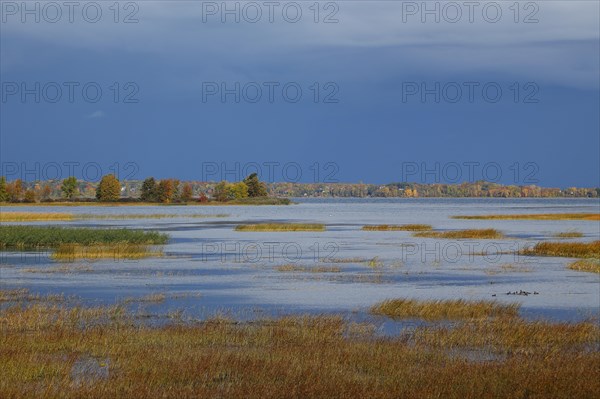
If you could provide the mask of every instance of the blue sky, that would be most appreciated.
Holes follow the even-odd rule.
[[[120,177],[141,178],[149,176],[199,180],[226,177],[231,180],[258,165],[266,178],[269,171],[274,173],[270,180],[365,182],[381,183],[405,180],[421,182],[462,182],[483,178],[508,184],[537,184],[545,186],[600,186],[600,49],[597,1],[581,1],[523,2],[517,16],[511,2],[500,2],[502,16],[496,22],[476,8],[469,22],[467,8],[456,23],[452,8],[440,13],[440,21],[411,7],[420,3],[383,1],[321,2],[316,24],[313,2],[298,2],[303,17],[291,24],[295,13],[275,9],[270,23],[266,6],[257,1],[263,18],[252,24],[246,20],[256,14],[240,14],[240,22],[216,9],[222,2],[139,1],[121,3],[116,24],[113,2],[97,2],[103,12],[97,23],[88,22],[77,8],[70,23],[65,12],[56,23],[47,22],[56,16],[50,8],[40,11],[40,22],[2,1],[0,62],[2,86],[0,151],[3,173],[11,177],[51,177],[57,164],[65,178],[71,166],[77,176],[91,178],[98,166],[104,174],[118,169]],[[239,103],[231,93],[221,97],[223,87],[239,94]],[[97,102],[92,102],[96,87],[102,90]],[[293,97],[299,87],[303,94],[296,103]],[[63,96],[52,103],[58,86]],[[137,23],[122,22],[130,13]],[[73,89],[73,99],[69,99],[69,84]],[[323,23],[326,16],[337,23]],[[23,88],[33,91],[23,97]]]

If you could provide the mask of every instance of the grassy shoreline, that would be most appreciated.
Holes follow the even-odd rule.
[[[218,317],[202,321],[189,321],[173,316],[160,325],[149,321],[146,315],[126,312],[124,306],[96,307],[67,307],[64,298],[38,297],[23,291],[7,292],[0,291],[0,301],[8,305],[0,308],[0,397],[126,397],[135,399],[153,397],[248,397],[257,398],[356,397],[389,398],[408,397],[418,399],[441,397],[472,399],[485,397],[522,398],[525,391],[529,398],[565,397],[593,397],[600,389],[600,381],[589,374],[600,365],[598,346],[599,327],[593,322],[554,324],[542,321],[525,321],[517,317],[460,321],[451,326],[440,324],[426,325],[403,331],[397,336],[381,337],[373,324],[352,322],[337,314],[316,316],[303,315],[268,318],[247,322]],[[167,299],[162,293],[137,300],[159,303]]]
[[[268,197],[266,198],[248,198],[228,201],[226,202],[211,201],[205,202],[194,201],[177,203],[160,203],[154,202],[132,201],[99,202],[93,201],[68,201],[46,202],[18,203],[0,202],[0,208],[5,207],[36,207],[59,206],[71,206],[75,207],[84,206],[115,207],[123,206],[127,207],[146,206],[163,206],[167,207],[172,206],[216,206],[249,205],[289,205],[294,203],[288,198],[284,198]]]
[[[547,214],[512,214],[480,215],[462,215],[452,216],[453,219],[480,220],[586,220],[595,221],[600,220],[600,214],[596,213],[559,213],[551,214],[545,213]]]

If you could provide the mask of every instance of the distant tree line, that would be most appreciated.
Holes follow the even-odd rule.
[[[540,187],[533,185],[522,186],[512,185],[504,185],[482,181],[458,184],[424,184],[400,182],[381,185],[358,183],[291,183],[287,182],[266,184],[260,180],[257,174],[253,173],[240,182],[181,182],[176,179],[166,179],[156,180],[152,176],[142,181],[128,181],[120,182],[115,175],[106,175],[97,183],[82,181],[72,176],[60,181],[25,182],[19,179],[8,182],[5,177],[0,177],[0,202],[18,202],[25,203],[59,201],[97,201],[106,202],[123,201],[161,203],[216,202],[241,201],[246,199],[272,197],[403,197],[407,198],[422,197],[502,197],[507,198],[600,197],[600,188],[584,188],[570,187],[565,189]]]

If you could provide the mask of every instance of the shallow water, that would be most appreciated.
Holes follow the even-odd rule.
[[[572,259],[515,256],[514,251],[542,240],[553,240],[556,233],[575,230],[585,235],[573,241],[591,241],[600,239],[600,223],[596,221],[463,220],[451,219],[452,215],[512,213],[599,212],[600,201],[585,199],[295,199],[300,203],[289,206],[255,206],[35,207],[1,208],[6,211],[68,212],[79,214],[115,215],[126,214],[178,214],[178,218],[115,220],[107,219],[41,223],[74,226],[122,227],[164,231],[172,240],[164,247],[165,257],[135,261],[111,260],[64,263],[70,270],[51,270],[63,265],[50,259],[47,253],[0,252],[0,288],[24,287],[39,293],[62,293],[79,297],[86,303],[112,303],[128,298],[164,292],[166,299],[163,303],[132,302],[131,307],[161,313],[183,308],[189,317],[204,317],[226,312],[238,318],[252,318],[269,314],[342,312],[362,319],[372,304],[385,299],[401,297],[424,299],[435,298],[491,299],[522,303],[521,314],[529,318],[548,318],[556,320],[579,320],[600,315],[600,275],[566,269]],[[391,224],[425,223],[437,230],[472,228],[497,228],[508,237],[500,240],[447,240],[415,238],[408,232],[360,231],[364,224]],[[234,225],[247,222],[315,222],[327,224],[326,232],[235,232]],[[338,266],[341,273],[281,272],[276,267],[291,262],[305,267]],[[229,214],[225,217],[190,218],[185,216],[198,213],[208,215]],[[382,330],[394,329],[396,324],[379,320]],[[506,294],[520,290],[530,292],[527,296]]]

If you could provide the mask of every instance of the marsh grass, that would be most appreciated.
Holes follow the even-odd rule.
[[[590,220],[595,221],[600,220],[600,214],[588,213],[556,213],[554,214],[517,214],[495,215],[466,215],[452,216],[453,219],[487,220],[497,219],[498,220],[565,220]]]
[[[146,219],[154,219],[177,218],[220,218],[229,217],[229,214],[168,214],[131,214],[109,215],[84,214],[80,215],[76,215],[75,218],[79,220],[113,220]]]
[[[525,255],[535,256],[573,257],[576,258],[600,258],[600,241],[588,242],[554,242],[544,241],[538,243],[532,247],[523,249],[521,253]]]
[[[583,237],[583,233],[575,231],[569,231],[567,232],[561,232],[554,235],[555,237],[560,238],[579,238]]]
[[[359,257],[349,257],[347,258],[324,258],[320,259],[320,262],[331,263],[363,263],[368,261],[368,259]]]
[[[274,232],[301,231],[325,231],[325,225],[321,224],[295,223],[265,223],[261,224],[244,224],[236,226],[235,231],[253,232]]]
[[[382,225],[366,225],[362,227],[362,230],[369,231],[424,231],[431,230],[433,226],[426,224],[415,224],[393,225],[389,225],[386,224]]]
[[[569,264],[568,268],[572,270],[582,271],[596,273],[600,273],[600,259],[583,259],[576,261]]]
[[[145,296],[139,297],[130,297],[123,299],[123,303],[127,304],[135,302],[140,303],[153,303],[158,304],[162,303],[166,300],[167,296],[163,293],[153,293]]]
[[[274,268],[278,271],[283,272],[299,272],[320,273],[338,273],[342,271],[341,267],[331,266],[307,266],[291,264],[284,264],[286,265],[281,265]]]
[[[106,245],[115,244],[159,245],[164,244],[168,241],[168,236],[157,232],[126,229],[107,229],[77,228],[38,226],[0,226],[0,249],[23,249],[56,248],[64,244],[78,244],[87,246],[102,244]]]
[[[0,211],[0,222],[27,222],[50,221],[70,221],[74,219],[74,215],[69,213],[33,212],[8,212]]]
[[[387,300],[372,306],[370,310],[372,314],[383,315],[397,319],[415,318],[429,320],[448,320],[461,319],[484,318],[503,316],[508,316],[513,317],[518,315],[519,304],[503,304],[492,301],[480,301],[470,302],[462,300],[428,300],[422,301],[410,299],[394,299],[392,300]]]
[[[465,229],[467,230],[443,231],[431,231],[417,232],[413,234],[414,237],[431,238],[456,239],[499,239],[505,237],[500,231],[493,229]]]
[[[127,259],[132,260],[150,257],[159,257],[163,255],[162,250],[145,245],[122,243],[116,243],[114,244],[97,244],[91,245],[69,244],[62,244],[52,253],[51,257],[56,260],[65,261],[87,260],[112,259]]]
[[[120,306],[92,308],[71,307],[33,303],[0,308],[0,397],[74,398],[79,397],[175,398],[200,397],[305,398],[309,397],[432,398],[540,398],[557,397],[584,398],[595,397],[600,388],[600,379],[592,378],[600,363],[598,348],[598,328],[594,323],[554,324],[543,322],[527,322],[514,317],[458,322],[452,326],[435,325],[406,330],[399,336],[382,338],[375,335],[378,330],[367,324],[350,323],[340,316],[293,316],[245,322],[219,317],[199,322],[186,322],[175,315],[162,325],[140,324]],[[81,384],[74,383],[73,369],[80,359],[100,359],[109,368],[105,378],[90,378]],[[474,349],[493,354],[506,353],[500,360],[473,361],[455,356],[456,351],[468,353]]]

